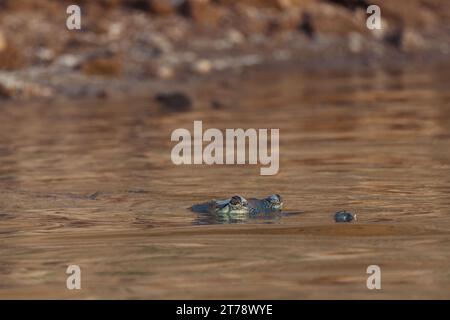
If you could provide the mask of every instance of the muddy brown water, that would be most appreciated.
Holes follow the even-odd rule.
[[[188,88],[195,101],[192,112],[165,113],[148,97],[119,101],[106,100],[30,103],[17,101],[0,104],[0,298],[267,298],[272,299],[347,298],[450,298],[450,110],[449,71],[443,69],[416,72],[396,71],[349,72],[344,74],[314,74],[249,72],[235,78],[201,82]],[[274,176],[259,176],[259,166],[174,166],[170,160],[172,130],[183,127],[192,130],[193,120],[203,120],[204,128],[280,128],[280,173]],[[249,220],[234,224],[199,223],[199,217],[186,208],[204,200],[240,194],[250,197],[261,197],[271,193],[284,195],[286,210],[298,213],[271,220]],[[82,290],[66,290],[66,267],[71,264],[80,265]],[[366,268],[373,264],[380,265],[382,273],[382,290],[368,290]],[[349,224],[335,224],[332,213],[343,209],[358,213],[358,222]],[[220,107],[211,107],[212,99],[220,99]]]

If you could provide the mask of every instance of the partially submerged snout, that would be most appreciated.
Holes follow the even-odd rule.
[[[233,214],[241,214],[250,212],[250,208],[247,200],[243,197],[239,195],[235,195],[229,199],[213,201],[210,202],[210,213]]]
[[[273,194],[264,199],[268,204],[271,210],[282,210],[283,205],[283,201],[281,196],[278,194]]]
[[[236,195],[231,198],[228,205],[229,207],[228,213],[245,213],[249,212],[249,208],[248,201],[244,198],[242,196]]]
[[[227,199],[219,200],[210,200],[210,201],[194,205],[190,209],[198,214],[195,224],[206,224],[241,223],[254,219],[259,221],[263,220],[266,223],[280,219],[283,215],[282,211],[283,203],[282,197],[278,194],[273,194],[266,197],[258,199],[256,198],[251,198],[247,199],[240,195],[235,195]]]
[[[263,199],[251,199],[248,201],[243,197],[239,195],[236,195],[228,199],[220,200],[212,200],[206,203],[195,205],[191,207],[192,210],[199,213],[207,213],[230,214],[249,214],[268,213],[276,211],[282,211],[283,203],[282,197],[278,194],[273,194]]]

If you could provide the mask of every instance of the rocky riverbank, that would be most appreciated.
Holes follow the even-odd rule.
[[[301,69],[346,69],[350,68],[419,66],[425,64],[447,63],[450,55],[450,7],[446,1],[438,0],[424,2],[416,0],[385,1],[341,0],[127,0],[76,1],[82,12],[82,30],[67,30],[66,25],[66,7],[74,1],[28,0],[20,1],[2,0],[0,4],[0,99],[17,99],[66,97],[70,98],[91,97],[103,98],[132,95],[144,91],[151,86],[169,86],[226,72],[237,73],[254,66],[290,66]],[[381,6],[382,30],[369,30],[366,26],[366,8],[370,3]]]

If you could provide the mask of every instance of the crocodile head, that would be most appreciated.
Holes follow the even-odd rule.
[[[241,196],[237,195],[236,195],[226,200],[220,200],[214,201],[214,210],[216,213],[227,214],[244,214],[249,213],[251,209],[246,199]]]
[[[241,196],[237,195],[236,195],[232,197],[231,198],[228,204],[230,211],[228,212],[232,213],[234,212],[237,213],[244,213],[249,212],[249,206],[247,200]]]
[[[281,210],[283,206],[283,202],[282,197],[278,194],[273,194],[264,199],[267,203],[271,210]]]

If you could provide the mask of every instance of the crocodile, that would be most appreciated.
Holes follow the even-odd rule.
[[[273,194],[263,199],[252,198],[248,200],[238,194],[228,199],[220,200],[212,200],[204,203],[193,205],[190,209],[195,212],[200,213],[208,213],[231,214],[253,214],[268,213],[276,211],[281,211],[283,206],[283,201],[280,195],[276,194]]]

